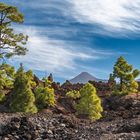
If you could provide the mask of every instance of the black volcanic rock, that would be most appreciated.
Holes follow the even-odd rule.
[[[84,84],[88,82],[89,81],[94,81],[99,82],[100,81],[105,82],[106,80],[99,79],[93,76],[87,72],[83,72],[81,73],[77,76],[69,81],[74,84],[75,83],[83,83]]]
[[[94,122],[83,120],[77,120],[74,116],[74,119],[72,116],[56,115],[49,116],[47,117],[42,114],[39,115],[27,117],[15,117],[11,119],[11,121],[2,126],[0,137],[1,140],[44,140],[42,139],[49,140],[139,140],[140,138],[140,122],[139,118],[133,118],[124,120],[122,119],[117,119],[113,121],[100,121]]]
[[[74,114],[66,114],[68,115],[61,114],[57,114],[50,112],[41,112],[33,115],[29,114],[18,114],[0,113],[0,140],[140,140],[140,95],[138,98],[136,94],[131,94],[131,95],[119,97],[118,96],[114,96],[106,98],[106,105],[105,103],[103,118],[95,122],[89,120],[77,118]]]

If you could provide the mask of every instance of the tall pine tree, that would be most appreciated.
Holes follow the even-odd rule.
[[[114,67],[114,72],[113,70],[114,77],[119,79],[120,80],[119,84],[119,88],[117,89],[119,92],[120,93],[126,93],[137,92],[138,87],[138,83],[135,81],[135,77],[136,79],[140,73],[139,70],[135,69],[133,69],[133,66],[128,64],[126,60],[121,56],[122,57],[119,57]]]
[[[31,89],[30,80],[29,81],[28,77],[24,71],[23,66],[21,65],[17,72],[15,77],[14,88],[12,92],[13,94],[11,105],[10,108],[11,106],[11,111],[16,112],[21,112],[32,113],[36,113],[37,111],[37,109],[34,103],[35,103],[35,98],[33,93]]]

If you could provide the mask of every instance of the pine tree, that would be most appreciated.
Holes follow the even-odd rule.
[[[136,79],[140,73],[137,69],[133,70],[133,66],[128,64],[126,60],[121,56],[122,57],[119,57],[114,67],[114,71],[113,73],[115,78],[118,78],[120,80],[119,84],[118,93],[122,94],[125,93],[137,92],[138,87],[138,83],[135,81],[135,77]]]
[[[5,58],[9,58],[13,56],[14,55],[24,55],[26,53],[27,49],[24,47],[23,47],[26,43],[28,39],[28,36],[25,36],[21,33],[16,34],[12,27],[11,26],[12,23],[23,23],[24,19],[23,15],[16,7],[7,5],[8,4],[0,3],[0,60]]]
[[[12,101],[10,107],[11,107],[11,111],[16,112],[21,112],[32,113],[36,113],[37,111],[37,109],[34,103],[35,103],[35,98],[33,92],[32,92],[29,80],[25,72],[24,71],[23,66],[21,65],[17,72],[15,77],[14,88],[12,92],[13,94]]]
[[[37,108],[40,110],[48,107],[56,105],[55,104],[55,95],[54,90],[52,86],[53,81],[53,77],[51,73],[48,77],[43,77],[44,86],[40,85],[36,88],[35,92],[36,102]]]
[[[35,92],[36,102],[36,104],[38,109],[40,110],[46,108],[50,106],[54,106],[55,104],[55,98],[54,89],[49,87],[43,87],[39,86],[39,88],[38,86]]]
[[[92,84],[88,83],[80,90],[81,99],[80,97],[79,103],[75,106],[75,107],[79,115],[80,114],[88,115],[91,120],[97,120],[101,118],[102,117],[101,113],[103,110],[101,105],[101,101],[99,97],[97,96],[95,87]]]

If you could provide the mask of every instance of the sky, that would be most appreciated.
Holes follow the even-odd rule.
[[[10,60],[10,63],[18,67],[21,62],[23,63],[26,70],[31,69],[40,77],[46,76],[50,73],[52,73],[56,81],[63,82],[72,78],[82,72],[88,72],[98,78],[103,79],[108,79],[109,74],[112,72],[114,64],[119,56],[123,55],[129,63],[133,65],[135,69],[136,68],[140,69],[140,62],[139,64],[140,56],[140,0],[131,1],[133,0],[62,0],[1,0],[1,2],[4,2],[10,5],[17,6],[24,15],[25,19],[24,23],[19,25],[12,25],[17,32],[22,32],[28,35],[29,39],[27,45],[28,50],[26,56],[15,57]]]

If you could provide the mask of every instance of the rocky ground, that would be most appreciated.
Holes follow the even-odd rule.
[[[10,118],[10,115],[9,117],[10,121],[6,123],[7,124],[1,126],[0,135],[1,135],[0,139],[5,140],[58,140],[140,140],[140,117],[126,120],[120,119],[113,121],[106,121],[91,122],[84,120],[79,120],[74,117],[70,116],[65,116],[61,114],[59,115],[37,114],[37,115],[25,117],[26,116],[20,117],[19,116]]]
[[[0,113],[0,140],[140,140],[140,100],[136,98],[131,97],[133,98],[128,97],[116,99],[116,97],[114,98],[105,100],[105,104],[107,105],[104,113],[104,117],[100,120],[95,122],[90,122],[89,120],[81,119],[76,118],[75,116],[71,114],[67,115],[61,114],[55,114],[51,112],[48,111],[40,113],[34,115],[14,114],[4,113]],[[115,100],[111,103],[110,100]]]

